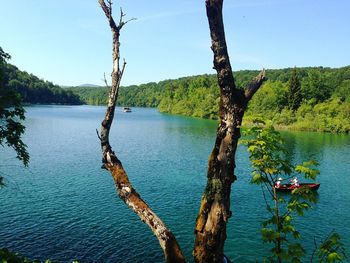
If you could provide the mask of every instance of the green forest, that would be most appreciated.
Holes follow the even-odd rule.
[[[251,119],[261,116],[262,117],[281,129],[346,133],[350,132],[350,66],[339,68],[309,67],[266,70],[267,80],[250,102],[248,110],[245,115],[245,124],[249,123]],[[161,112],[211,119],[218,119],[219,90],[217,83],[216,75],[200,75],[145,84],[121,87],[118,102],[119,106],[156,107]],[[99,105],[106,103],[107,87],[72,87],[67,89],[79,96],[81,100],[88,104]],[[243,70],[234,73],[236,84],[240,89],[246,86],[259,72],[254,70]]]
[[[20,70],[15,66],[9,63],[4,62],[1,70],[3,75],[2,80],[2,86],[6,89],[12,90],[17,92],[21,95],[23,103],[38,104],[68,104],[75,105],[82,104],[82,102],[78,96],[69,90],[66,90],[57,85],[55,85],[51,82],[40,79],[36,76]]]
[[[250,124],[253,118],[262,117],[268,122],[281,129],[345,133],[350,133],[350,66],[339,68],[310,67],[300,68],[275,69],[266,71],[267,80],[253,98],[246,113],[243,125]],[[118,99],[119,106],[144,107],[157,107],[160,112],[210,119],[218,119],[219,97],[216,75],[203,75],[193,76],[144,84],[121,87]],[[21,96],[24,103],[33,104],[66,104],[77,105],[81,104],[100,105],[106,104],[108,96],[108,87],[89,87],[83,86],[63,88],[50,82],[40,79],[36,76],[20,70],[16,66],[5,62],[2,66],[2,87],[18,92]],[[234,72],[237,87],[243,88],[260,72],[253,70],[243,70]]]

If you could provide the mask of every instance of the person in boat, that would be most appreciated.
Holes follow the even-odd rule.
[[[278,177],[277,183],[276,181],[275,187],[278,188],[281,186],[281,183],[283,179],[280,177],[279,179]]]
[[[293,186],[298,187],[299,187],[299,182],[297,177],[294,177],[291,182],[292,182]]]

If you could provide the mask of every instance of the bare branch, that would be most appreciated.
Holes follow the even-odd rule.
[[[109,15],[112,16],[112,4],[113,4],[111,0],[109,0],[107,1],[109,8]]]
[[[120,8],[120,14],[119,27],[121,28],[123,25],[123,18],[125,15],[123,12],[122,8]]]
[[[107,7],[107,6],[104,1],[105,0],[100,0],[98,1],[105,14],[108,19],[111,17],[110,8],[111,8],[111,4],[108,0],[107,3],[109,3],[109,7]]]
[[[136,20],[136,18],[132,18],[128,20],[124,21],[123,22],[123,17],[127,16],[125,15],[127,14],[123,13],[122,8],[120,8],[120,17],[119,24],[118,26],[119,30],[125,25],[129,22],[135,20]]]
[[[222,14],[223,0],[206,0],[206,10],[210,29],[210,33],[212,41],[212,45],[211,48],[213,52],[214,56],[213,64],[215,70],[216,68],[218,80],[221,90],[228,94],[232,92],[233,89],[235,89],[235,84],[232,72],[230,61],[228,54],[226,41]]]
[[[98,129],[96,129],[97,136],[101,142],[101,140],[102,140],[99,134]]]
[[[123,64],[122,69],[119,74],[120,74],[120,78],[122,78],[126,64],[127,64],[124,58],[123,60]]]
[[[137,18],[132,18],[123,22],[125,23],[122,25],[124,25],[131,21],[137,20]]]
[[[266,76],[265,75],[266,73],[264,68],[258,75],[259,76],[255,77],[253,81],[246,87],[245,91],[245,95],[247,102],[250,100],[260,87],[265,80],[266,80]]]
[[[142,221],[148,225],[154,234],[158,239],[160,245],[163,250],[165,256],[166,262],[173,263],[180,263],[185,262],[185,260],[181,250],[173,234],[172,233],[163,222],[153,211],[148,205],[140,196],[136,191],[131,184],[125,171],[121,163],[108,164],[107,168],[111,173],[114,179],[118,195],[124,201],[127,206],[137,214]]]
[[[111,87],[109,86],[104,72],[104,77],[103,81],[104,81],[107,88]]]
[[[120,70],[119,59],[120,61],[119,46],[120,46],[119,37],[120,30],[127,22],[122,21],[125,15],[120,8],[120,19],[117,27],[112,17],[112,4],[111,0],[107,0],[109,7],[105,4],[104,0],[99,0],[101,7],[105,13],[112,31],[113,39],[113,50],[112,54],[113,60],[113,69],[111,74],[112,80],[108,99],[108,103],[105,116],[101,124],[100,137],[97,131],[97,134],[101,142],[103,168],[107,169],[113,177],[118,194],[128,207],[134,211],[140,218],[144,222],[148,225],[157,238],[164,253],[167,262],[185,262],[183,254],[173,234],[135,190],[130,182],[126,172],[123,167],[121,162],[117,157],[110,144],[109,139],[109,135],[114,116],[118,95],[119,88],[126,64],[125,59]],[[104,74],[104,82],[108,88],[108,83]]]
[[[107,0],[108,6],[106,4],[104,0],[98,0],[99,3],[107,18],[109,22],[110,28],[111,26],[112,31],[119,31],[116,25],[112,16],[112,1]]]

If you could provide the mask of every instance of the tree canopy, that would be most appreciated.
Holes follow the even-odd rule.
[[[299,80],[296,67],[292,70],[291,76],[288,83],[288,106],[290,110],[296,111],[300,106],[302,101],[301,84]]]
[[[68,90],[66,90],[57,85],[55,85],[51,82],[40,79],[36,76],[20,70],[15,66],[9,63],[3,63],[3,85],[5,89],[10,90],[16,91],[21,96],[23,103],[38,104],[74,104],[72,105],[83,104],[79,97]]]
[[[0,144],[2,147],[7,146],[13,148],[15,151],[18,159],[26,166],[28,165],[29,161],[29,155],[27,151],[27,147],[24,143],[21,138],[25,130],[25,126],[21,123],[25,119],[24,110],[21,103],[21,96],[15,91],[11,89],[6,88],[6,83],[4,80],[4,69],[7,64],[6,60],[10,59],[10,55],[3,51],[0,46]],[[3,183],[3,178],[0,174],[0,185],[4,184]]]
[[[278,127],[286,127],[297,130],[336,132],[350,132],[350,66],[339,68],[331,68],[315,67],[266,70],[267,80],[254,97],[249,105],[246,115],[246,121],[255,116],[263,116],[271,120]],[[218,111],[219,91],[215,75],[205,75],[186,77],[177,79],[123,87],[120,88],[118,104],[122,106],[157,107],[162,112],[203,118],[218,119]],[[106,87],[73,87],[69,89],[80,97],[85,103],[96,105],[106,104],[106,100],[108,92]],[[244,70],[234,73],[237,88],[243,88],[258,72],[253,70]],[[295,91],[289,90],[292,82],[296,83]],[[294,106],[290,106],[293,100]],[[294,94],[291,98],[289,94]]]

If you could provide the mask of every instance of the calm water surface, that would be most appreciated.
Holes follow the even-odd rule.
[[[30,168],[23,169],[16,160],[12,151],[0,149],[0,171],[6,177],[7,187],[0,189],[0,247],[7,247],[28,257],[43,260],[48,258],[60,262],[68,262],[75,259],[85,262],[163,262],[163,255],[157,240],[145,224],[117,198],[112,177],[104,170],[100,169],[101,163],[100,147],[95,130],[99,126],[104,114],[104,107],[82,106],[36,106],[27,108],[26,132],[24,139],[28,146],[31,157]],[[132,113],[127,114],[118,109],[115,122],[111,132],[111,143],[124,165],[134,186],[149,204],[174,232],[190,262],[193,243],[193,229],[202,191],[204,187],[208,156],[214,143],[216,122],[162,114],[153,109],[134,108]],[[284,132],[293,162],[297,163],[303,160],[319,159],[321,173],[318,180],[321,184],[318,194],[319,201],[314,209],[307,213],[306,218],[297,222],[304,239],[303,243],[311,252],[314,237],[319,241],[334,229],[341,234],[350,254],[350,136],[299,132]],[[230,220],[225,253],[236,262],[261,262],[269,247],[261,242],[259,223],[265,218],[265,207],[260,188],[249,184],[250,167],[245,149],[240,147],[237,154],[237,170],[238,180],[233,184],[232,203],[233,216]]]

